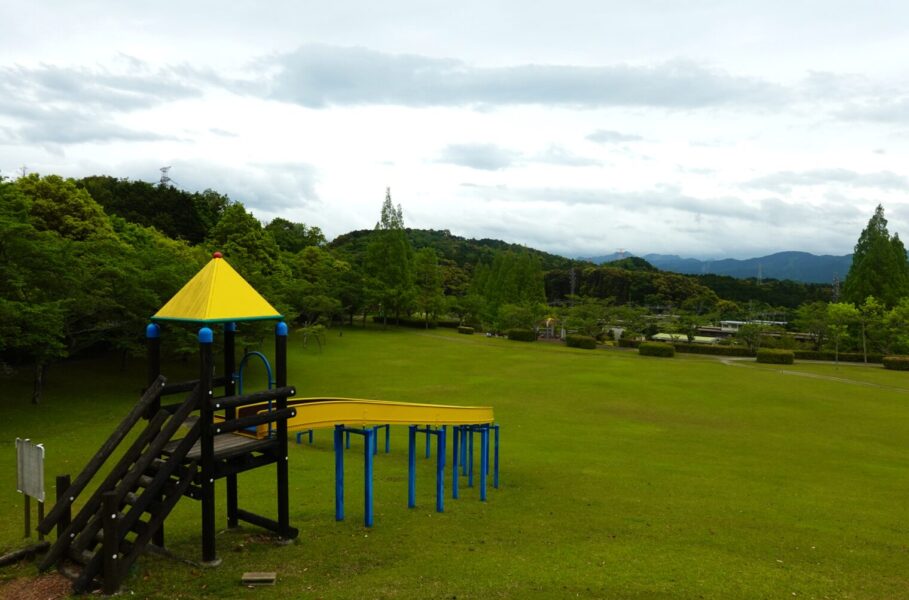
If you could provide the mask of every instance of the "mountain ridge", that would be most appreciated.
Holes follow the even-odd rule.
[[[734,259],[704,260],[664,254],[648,254],[639,256],[660,270],[693,275],[709,274],[724,275],[742,279],[753,278],[776,279],[786,279],[808,283],[831,283],[836,279],[843,280],[848,272],[852,261],[852,255],[820,255],[799,251],[782,251],[768,255],[746,259]],[[627,252],[581,259],[600,264],[604,264],[636,255]]]

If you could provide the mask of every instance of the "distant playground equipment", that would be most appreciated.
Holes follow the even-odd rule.
[[[378,430],[385,428],[385,452],[390,450],[390,425],[408,425],[408,507],[415,507],[416,437],[419,432],[426,435],[426,458],[430,456],[430,437],[437,438],[436,509],[443,511],[444,473],[449,425],[452,433],[452,498],[458,498],[460,475],[473,485],[474,434],[480,434],[480,500],[486,500],[491,431],[494,437],[493,487],[499,487],[499,430],[490,407],[464,407],[341,398],[296,398],[296,389],[287,383],[287,327],[281,315],[216,252],[212,260],[154,315],[146,329],[148,363],[146,391],[74,481],[67,474],[57,477],[56,503],[36,528],[44,536],[56,528],[56,540],[38,566],[43,571],[54,565],[73,577],[73,590],[80,594],[100,584],[103,593],[114,593],[148,543],[164,548],[164,521],[183,495],[201,503],[202,562],[216,566],[215,480],[226,479],[227,527],[234,528],[242,521],[269,530],[287,541],[298,537],[298,530],[289,524],[288,435],[308,433],[311,442],[314,429],[333,429],[336,473],[336,520],[344,519],[344,479],[343,456],[351,434],[364,436],[365,525],[373,526],[373,457],[377,452]],[[163,322],[198,324],[199,378],[172,384],[161,374],[160,345]],[[242,472],[275,464],[277,516],[275,520],[239,508],[237,475]],[[248,352],[236,363],[237,322],[276,320],[274,368],[262,352]],[[133,440],[121,456],[104,470],[109,472],[73,517],[73,504],[127,436]],[[265,367],[268,389],[244,394],[244,372],[249,361],[259,359]],[[217,325],[223,326],[223,375],[215,376],[213,353],[214,329]],[[162,405],[162,397],[183,394],[183,400]],[[136,435],[128,436],[141,419],[147,423]],[[185,426],[189,431],[181,438],[177,434]]]

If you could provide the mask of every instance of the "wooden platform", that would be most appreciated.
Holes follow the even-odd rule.
[[[220,459],[255,451],[261,451],[277,443],[272,439],[255,439],[244,435],[233,433],[227,433],[215,436],[213,442],[215,459]],[[187,460],[197,459],[201,457],[201,441],[197,441],[189,451],[186,457]],[[167,444],[162,451],[165,455],[170,455],[182,440],[176,439]]]

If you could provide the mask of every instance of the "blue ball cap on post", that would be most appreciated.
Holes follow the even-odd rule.
[[[213,343],[213,332],[210,328],[206,327],[202,327],[198,333],[198,339],[199,343],[208,344]]]
[[[151,339],[160,338],[160,326],[154,323],[149,323],[146,328],[146,338]]]
[[[277,323],[275,332],[277,336],[286,337],[288,334],[288,327],[286,323],[282,321]]]

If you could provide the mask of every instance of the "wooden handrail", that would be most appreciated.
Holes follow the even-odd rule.
[[[166,384],[166,377],[159,375],[143,394],[137,403],[91,459],[83,470],[72,483],[63,496],[54,506],[42,521],[38,524],[37,529],[43,534],[48,534],[83,490],[135,424],[145,413],[149,405],[159,398]]]

